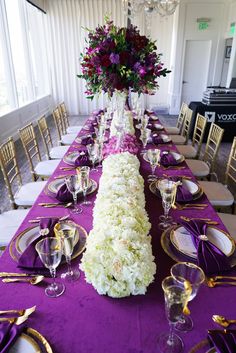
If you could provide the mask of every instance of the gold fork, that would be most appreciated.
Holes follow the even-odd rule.
[[[27,316],[27,317],[31,315],[36,309],[36,306],[33,306],[33,307],[25,309],[19,310],[4,310],[0,311],[0,314],[12,313],[16,313],[20,315],[21,316]]]
[[[183,216],[180,216],[181,219],[187,222],[190,222],[192,220],[202,220],[206,222],[207,224],[211,225],[215,225],[220,224],[216,221],[212,221],[211,219],[207,218],[191,218]]]
[[[26,321],[28,318],[28,316],[24,315],[22,316],[15,318],[17,317],[7,318],[0,318],[0,322],[6,322],[6,321],[14,324],[19,325]]]

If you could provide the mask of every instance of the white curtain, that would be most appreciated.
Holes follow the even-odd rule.
[[[99,25],[104,24],[104,16],[108,14],[117,26],[125,26],[126,20],[123,12],[121,0],[49,0],[47,8],[47,20],[49,60],[51,76],[53,101],[55,105],[64,100],[71,115],[84,114],[89,114],[95,109],[101,108],[105,103],[106,98],[102,94],[99,98],[95,97],[93,101],[87,99],[84,93],[86,89],[84,80],[77,78],[77,74],[81,73],[80,68],[80,54],[83,50],[85,46],[85,39],[89,33],[83,27],[94,29]]]

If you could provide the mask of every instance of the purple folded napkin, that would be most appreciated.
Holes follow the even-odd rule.
[[[31,243],[28,246],[25,250],[21,255],[18,261],[18,267],[26,268],[31,269],[44,269],[44,266],[40,259],[38,254],[35,248],[35,245],[42,239],[46,237],[53,237],[54,235],[54,227],[58,220],[57,218],[52,219],[50,218],[45,218],[40,220],[39,226],[40,230],[38,237]]]
[[[179,202],[189,202],[193,200],[193,195],[183,183],[177,186],[176,201]],[[175,182],[182,181],[182,179],[178,177],[173,177],[175,176],[171,177],[170,176],[170,180],[175,181]]]
[[[153,133],[151,139],[152,137],[152,143],[156,145],[161,144],[169,143],[172,141],[167,140],[169,141],[164,141],[161,136],[162,135],[159,135],[155,133]]]
[[[219,274],[225,271],[230,269],[229,261],[227,257],[223,252],[207,239],[206,234],[207,228],[207,224],[200,220],[192,220],[188,222],[180,222],[183,226],[191,235],[194,244],[197,250],[197,261],[198,265],[202,268],[206,275]]]
[[[9,350],[14,344],[17,339],[25,328],[26,327],[25,324],[17,325],[7,322],[1,322],[0,325],[0,353],[5,353],[9,352]]]
[[[93,125],[91,125],[88,127],[88,131],[92,133],[96,132],[95,131],[95,129]]]
[[[168,151],[162,151],[161,154],[160,162],[161,164],[162,165],[166,167],[170,166],[174,166],[178,164],[176,160],[172,154]]]
[[[209,330],[208,333],[208,339],[210,343],[211,347],[215,348],[217,353],[235,353],[236,351],[236,330]]]
[[[69,202],[73,202],[73,197],[71,193],[68,189],[66,183],[64,183],[58,190],[56,196],[55,196],[57,200],[64,203]]]
[[[89,166],[91,164],[89,159],[88,152],[86,151],[81,151],[78,156],[74,163],[75,165],[75,167],[85,166]]]
[[[87,145],[93,143],[94,143],[94,141],[92,137],[90,136],[86,137],[88,136],[84,137],[81,137],[81,144],[86,146]]]

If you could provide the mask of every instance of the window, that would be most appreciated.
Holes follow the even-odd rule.
[[[0,29],[0,58],[0,116],[8,111],[19,107],[35,100],[40,97],[49,93],[48,75],[47,66],[47,57],[43,49],[45,46],[44,15],[41,11],[34,7],[24,0],[2,0],[0,3],[0,20],[1,24]]]

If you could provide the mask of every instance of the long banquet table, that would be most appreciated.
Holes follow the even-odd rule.
[[[140,157],[141,166],[140,171],[145,181],[146,208],[152,225],[151,231],[153,252],[156,259],[157,269],[155,280],[149,287],[145,295],[133,296],[121,299],[113,299],[106,296],[100,296],[91,285],[87,284],[82,273],[79,281],[72,283],[66,283],[66,290],[63,295],[55,299],[48,298],[44,292],[45,284],[51,280],[47,277],[44,284],[34,286],[27,284],[6,284],[0,281],[0,294],[1,310],[26,308],[37,305],[36,311],[27,321],[28,326],[37,330],[46,337],[50,344],[54,353],[154,353],[158,352],[157,345],[157,338],[160,333],[168,330],[168,324],[165,313],[164,298],[161,286],[162,279],[169,274],[170,268],[174,262],[163,250],[160,242],[161,231],[158,227],[158,218],[163,212],[160,199],[150,192],[147,181],[147,176],[150,172],[150,166]],[[194,329],[188,333],[179,333],[185,344],[184,353],[189,352],[191,347],[207,337],[207,330],[218,327],[212,321],[212,314],[219,314],[232,318],[236,318],[235,287],[221,287],[209,288],[203,284],[198,294],[189,305],[194,323]],[[51,198],[42,192],[17,232],[16,236],[25,229],[32,226],[28,221],[39,216],[63,216],[69,210],[62,208],[42,208],[37,203],[51,201]],[[205,210],[171,210],[171,214],[177,221],[181,215],[204,217],[208,217],[218,221],[220,229],[226,229],[210,204]],[[72,219],[86,229],[88,234],[92,227],[92,206],[84,208],[83,214],[77,215],[70,215]],[[20,272],[15,261],[11,257],[7,248],[0,260],[0,271]],[[185,170],[164,170],[160,168],[155,172],[159,176],[164,174],[193,176],[185,163]],[[68,165],[61,161],[60,165],[49,180],[53,180],[55,176],[70,173],[61,171],[60,167]],[[98,182],[101,175],[101,169],[98,173],[92,172],[91,177]],[[73,267],[79,266],[81,256],[72,262]],[[61,265],[58,271],[59,275],[65,269],[65,265]],[[70,146],[70,151],[75,151],[76,141]],[[96,192],[88,197],[93,202],[96,197]],[[209,203],[204,194],[200,202]],[[79,135],[87,133],[86,129],[81,131]],[[162,148],[166,148],[163,144]]]

